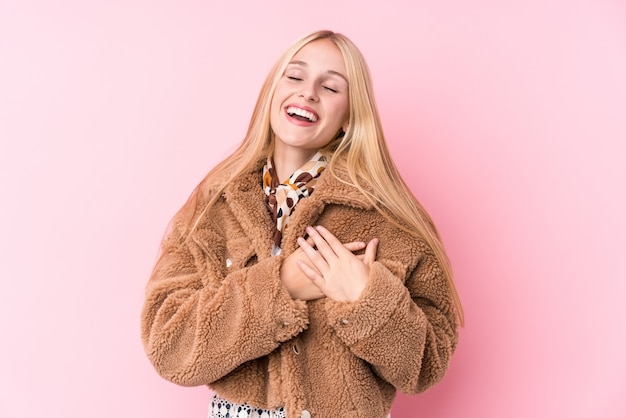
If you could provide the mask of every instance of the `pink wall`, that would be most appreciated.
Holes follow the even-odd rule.
[[[0,315],[0,417],[205,417],[207,391],[203,388],[181,388],[159,379],[142,352],[138,322],[144,287],[166,223],[206,171],[241,139],[263,78],[280,51],[305,32],[324,27],[342,31],[360,45],[371,65],[380,109],[393,153],[406,179],[437,221],[449,249],[468,319],[448,375],[438,387],[419,397],[400,397],[393,417],[467,418],[588,417],[626,417],[626,328],[624,321],[626,226],[626,7],[618,0],[540,1],[380,1],[255,2],[141,1],[0,1],[0,157],[2,301]]]

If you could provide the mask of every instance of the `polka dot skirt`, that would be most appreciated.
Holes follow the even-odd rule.
[[[287,418],[283,407],[272,411],[257,408],[251,406],[246,403],[241,405],[230,402],[222,398],[218,395],[214,394],[211,401],[208,418]]]

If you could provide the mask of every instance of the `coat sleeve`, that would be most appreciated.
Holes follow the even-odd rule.
[[[269,354],[281,343],[300,333],[308,325],[308,313],[304,302],[292,300],[279,279],[280,257],[267,257],[252,265],[234,269],[227,269],[225,238],[216,221],[212,227],[203,228],[201,239],[185,239],[175,230],[164,240],[161,257],[157,263],[147,285],[145,301],[141,316],[141,329],[144,348],[152,364],[163,377],[175,383],[186,386],[209,384],[227,374],[243,363]]]
[[[418,249],[412,265],[407,269],[405,263],[389,258],[382,258],[373,263],[370,273],[370,279],[360,299],[351,303],[328,301],[326,306],[328,320],[338,335],[355,355],[372,365],[377,374],[404,393],[417,393],[425,390],[443,378],[458,340],[455,315],[448,286],[438,262],[428,247],[423,243],[418,243]]]

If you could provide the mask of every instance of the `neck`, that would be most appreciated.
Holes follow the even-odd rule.
[[[274,150],[273,157],[273,164],[280,182],[287,180],[295,171],[301,167],[313,157],[318,150],[308,150],[288,148],[286,149],[277,146]]]

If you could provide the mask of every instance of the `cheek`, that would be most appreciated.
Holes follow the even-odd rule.
[[[290,88],[288,84],[281,80],[277,83],[273,96],[272,100],[273,104],[274,102],[278,103],[286,99],[290,92]]]
[[[341,115],[340,120],[341,118],[341,123],[342,125],[346,123],[348,121],[349,117],[350,110],[349,106],[349,102],[346,98],[346,100],[344,100],[338,105],[337,112],[338,115]]]
[[[277,106],[272,102],[269,118],[270,127],[273,133],[276,133],[276,130],[280,122],[279,115],[279,107]]]
[[[270,110],[269,108],[270,116],[270,120],[273,122],[277,119],[282,108],[281,105],[282,101],[281,97],[284,97],[281,95],[281,91],[277,88],[270,102]]]
[[[277,89],[274,93],[270,102],[270,107],[273,112],[273,109],[279,105],[279,99],[278,101],[279,94],[279,90]]]
[[[276,88],[274,92],[273,96],[270,102],[270,112],[275,113],[279,113],[286,101],[289,97],[289,93],[290,95],[289,89],[279,83]]]

